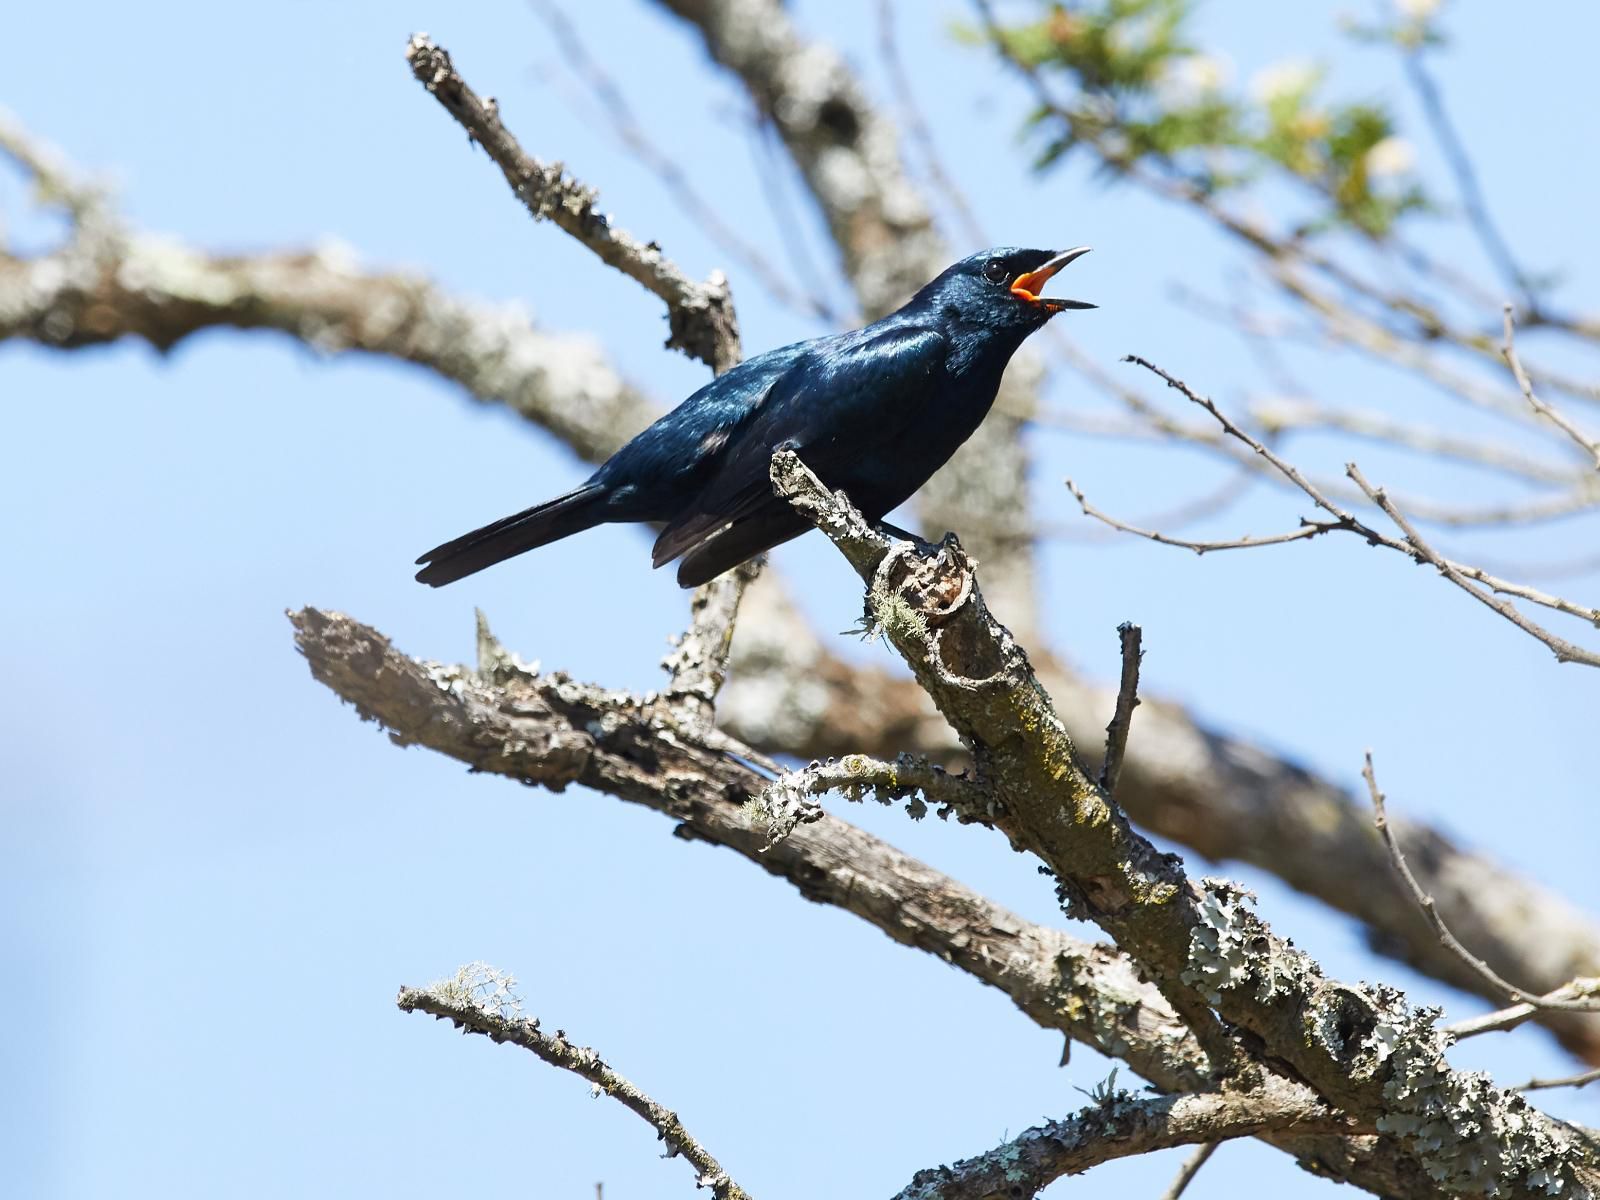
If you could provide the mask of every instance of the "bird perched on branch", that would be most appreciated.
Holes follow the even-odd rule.
[[[790,448],[829,487],[843,490],[868,519],[877,521],[909,498],[974,432],[993,404],[1004,369],[1021,343],[1059,311],[1096,307],[1081,301],[1045,297],[1042,289],[1057,272],[1090,249],[1083,246],[1062,252],[1001,248],[967,257],[940,274],[900,309],[863,329],[804,341],[745,360],[713,380],[630,441],[574,490],[438,546],[419,557],[418,581],[440,587],[513,556],[606,522],[663,522],[652,556],[656,567],[680,557],[678,583],[692,588],[805,531],[809,524],[770,489],[769,465],[775,451]]]

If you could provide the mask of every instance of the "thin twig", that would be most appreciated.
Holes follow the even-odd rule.
[[[1580,1089],[1593,1082],[1600,1081],[1600,1067],[1577,1075],[1546,1079],[1534,1078],[1511,1089],[1520,1092],[1565,1087]]]
[[[681,1154],[696,1170],[698,1187],[708,1188],[717,1200],[749,1200],[748,1195],[728,1174],[720,1164],[688,1131],[675,1113],[656,1102],[604,1062],[594,1049],[574,1045],[560,1029],[552,1036],[541,1031],[538,1019],[522,1017],[518,998],[510,991],[514,981],[480,963],[461,968],[456,977],[422,989],[402,987],[396,1003],[405,1012],[421,1012],[452,1021],[457,1028],[489,1037],[497,1043],[510,1042],[529,1050],[545,1062],[588,1079],[596,1093],[608,1094],[652,1126],[666,1146],[668,1158]]]
[[[1229,435],[1242,442],[1295,485],[1320,508],[1335,519],[1330,522],[1302,522],[1301,530],[1256,541],[1243,540],[1239,545],[1274,544],[1306,538],[1335,528],[1355,533],[1369,542],[1401,553],[1417,562],[1431,565],[1452,582],[1549,648],[1559,661],[1600,667],[1600,655],[1555,635],[1522,614],[1516,607],[1490,593],[1510,595],[1585,619],[1600,627],[1600,609],[1579,605],[1526,586],[1499,579],[1478,568],[1444,559],[1426,542],[1383,490],[1372,487],[1354,464],[1347,464],[1346,473],[1366,498],[1382,510],[1404,533],[1404,539],[1390,536],[1361,521],[1260,440],[1234,423],[1210,398],[1197,394],[1187,383],[1138,355],[1123,358],[1156,374],[1192,402],[1208,411]],[[1210,549],[1236,548],[1228,544],[1186,543],[1114,521],[1085,507],[1086,512],[1135,534],[1202,553]]]
[[[596,207],[597,192],[564,174],[560,164],[547,164],[526,153],[502,122],[495,101],[480,99],[453,66],[449,54],[424,34],[415,34],[405,49],[413,74],[498,165],[516,196],[536,219],[550,219],[608,264],[639,282],[667,303],[671,334],[667,343],[721,371],[740,360],[739,332],[727,280],[716,271],[703,283],[695,283],[653,243],[643,243],[618,227]]]
[[[1220,1143],[1210,1142],[1201,1145],[1185,1162],[1170,1187],[1164,1195],[1162,1200],[1178,1200],[1201,1169],[1215,1152]]]
[[[1600,1000],[1574,1000],[1533,994],[1504,980],[1485,962],[1466,949],[1455,937],[1438,912],[1435,901],[1423,889],[1408,865],[1387,820],[1384,795],[1377,786],[1371,751],[1366,754],[1362,774],[1367,786],[1374,813],[1374,824],[1383,840],[1393,866],[1417,905],[1429,922],[1442,945],[1493,988],[1520,1002],[1540,1008],[1582,1012],[1600,1012]]]
[[[1541,1007],[1528,1003],[1519,1003],[1496,1011],[1440,1027],[1458,1041],[1488,1033],[1509,1031],[1519,1027],[1539,1012]],[[1575,999],[1600,995],[1600,978],[1578,977],[1546,994],[1544,999]]]
[[[1547,646],[1554,654],[1558,662],[1572,662],[1600,668],[1600,655],[1556,635],[1525,616],[1512,604],[1473,584],[1461,570],[1434,551],[1383,490],[1372,486],[1365,478],[1355,464],[1347,464],[1347,474],[1378,507],[1402,530],[1415,558],[1433,565],[1443,576],[1482,603]]]
[[[1120,683],[1113,716],[1108,726],[1104,757],[1099,779],[1100,785],[1108,796],[1114,796],[1124,757],[1134,709],[1139,705],[1138,688],[1140,666],[1142,659],[1142,629],[1129,621],[1118,625],[1121,660]]]
[[[1552,422],[1593,459],[1596,469],[1600,469],[1600,441],[1588,436],[1560,412],[1536,395],[1533,385],[1518,356],[1515,344],[1515,326],[1512,305],[1506,304],[1503,309],[1503,338],[1501,353],[1509,367],[1524,397],[1535,412]]]
[[[1199,555],[1220,550],[1251,548],[1304,540],[1343,527],[1337,521],[1305,522],[1297,529],[1276,535],[1258,536],[1248,535],[1232,540],[1199,541],[1176,538],[1161,532],[1124,522],[1107,514],[1090,503],[1080,488],[1070,478],[1064,482],[1077,501],[1085,515],[1100,521],[1114,529],[1136,535],[1161,544],[1191,550]]]
[[[1493,1032],[1508,1032],[1519,1027],[1539,1012],[1539,1006],[1529,1003],[1520,1003],[1494,1012],[1440,1027],[1457,1041]]]

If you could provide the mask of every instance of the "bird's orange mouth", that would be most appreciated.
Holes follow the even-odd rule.
[[[1069,309],[1091,309],[1097,306],[1089,302],[1041,296],[1043,288],[1061,269],[1090,251],[1091,247],[1081,246],[1057,254],[1035,270],[1022,275],[1012,282],[1009,290],[1020,299],[1056,310]]]

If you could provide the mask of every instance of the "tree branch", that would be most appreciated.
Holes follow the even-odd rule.
[[[1141,648],[1142,632],[1139,626],[1124,621],[1118,628],[1122,666],[1117,701],[1112,719],[1108,726],[1104,755],[1099,777],[1099,786],[1109,796],[1115,795],[1134,710],[1140,703],[1138,696],[1139,671],[1143,653]]]
[[[1382,488],[1375,488],[1368,482],[1353,462],[1347,465],[1347,474],[1361,489],[1403,532],[1406,540],[1399,548],[1410,557],[1434,566],[1444,577],[1471,596],[1549,648],[1558,662],[1600,667],[1600,654],[1558,636],[1525,616],[1510,602],[1498,599],[1483,588],[1474,585],[1463,571],[1437,553],[1423,538],[1406,516],[1402,514]],[[1596,613],[1595,624],[1600,625],[1600,613]],[[1384,539],[1384,544],[1390,544],[1393,539]]]
[[[746,587],[758,577],[764,558],[740,565],[695,590],[691,604],[691,625],[661,664],[671,677],[664,692],[667,702],[676,708],[693,710],[691,719],[708,728],[713,726],[715,700],[726,679],[736,617]]]
[[[1503,338],[1501,352],[1527,402],[1534,411],[1554,424],[1590,457],[1596,468],[1600,470],[1600,441],[1587,435],[1559,411],[1536,395],[1533,385],[1518,356],[1515,344],[1514,306],[1506,304],[1503,310]]]
[[[1184,1164],[1161,1200],[1178,1200],[1198,1173],[1209,1160],[1220,1143],[1216,1142],[1206,1142],[1201,1144]]]
[[[1034,1127],[986,1153],[949,1166],[920,1172],[894,1200],[988,1200],[993,1197],[1032,1197],[1055,1180],[1119,1158],[1197,1143],[1209,1143],[1268,1132],[1309,1134],[1352,1131],[1353,1123],[1322,1105],[1308,1088],[1277,1080],[1270,1086],[1246,1093],[1206,1093],[1181,1097],[1137,1098],[1124,1091],[1114,1092],[1069,1118]]]
[[[1484,992],[1483,982],[1441,946],[1403,891],[1372,831],[1367,807],[1344,789],[1267,750],[1209,728],[1181,705],[1146,695],[1139,708],[1140,736],[1119,778],[1118,801],[1139,824],[1216,862],[1235,859],[1250,863],[1364,923],[1372,948],[1468,991]],[[750,744],[817,760],[865,751],[887,759],[904,750],[952,765],[967,751],[921,689],[903,674],[843,662],[765,580],[749,593],[721,712],[729,730]],[[1499,970],[1548,990],[1600,968],[1600,935],[1591,918],[1554,892],[1462,847],[1433,827],[1407,822],[1402,832],[1420,876],[1456,930]],[[1070,675],[1050,656],[1033,660],[1074,742],[1099,748],[1117,694]],[[1540,1016],[1575,1054],[1600,1065],[1600,1019],[1550,1012]],[[1538,923],[1540,939],[1527,938],[1528,923]]]
[[[479,99],[455,69],[447,52],[422,33],[412,36],[405,51],[414,75],[497,164],[517,197],[536,219],[550,219],[611,266],[636,280],[667,303],[671,334],[667,343],[721,371],[740,359],[738,328],[726,279],[719,272],[697,285],[653,243],[644,244],[616,226],[595,206],[597,192],[564,174],[559,164],[547,164],[527,154],[501,121],[496,103]]]
[[[667,1147],[667,1157],[683,1156],[697,1171],[697,1187],[709,1189],[716,1200],[750,1200],[748,1196],[704,1146],[689,1133],[675,1113],[662,1106],[602,1060],[596,1050],[571,1044],[563,1030],[552,1035],[542,1032],[538,1019],[521,1016],[520,1001],[509,990],[514,981],[478,963],[462,968],[455,977],[421,989],[402,986],[396,1002],[401,1011],[427,1013],[441,1020],[449,1019],[456,1028],[520,1046],[551,1065],[573,1073],[590,1082],[596,1093],[608,1094],[651,1126]]]
[[[574,783],[657,811],[677,823],[677,836],[726,847],[796,887],[806,898],[851,912],[902,944],[924,949],[1006,993],[1035,1022],[1121,1059],[1163,1089],[1193,1089],[1206,1080],[1203,1056],[1153,989],[1137,980],[1132,965],[1110,949],[1081,943],[1056,930],[1032,924],[862,830],[826,813],[771,847],[749,818],[745,803],[771,782],[745,763],[743,747],[728,748],[660,697],[641,697],[578,683],[560,674],[535,674],[505,656],[492,657],[484,673],[413,659],[397,652],[383,635],[343,615],[309,608],[290,614],[296,641],[315,678],[387,730],[396,745],[422,745],[484,771],[561,792]]]
[[[1438,1184],[1466,1193],[1544,1194],[1546,1186],[1591,1187],[1598,1178],[1596,1159],[1567,1130],[1477,1076],[1454,1071],[1444,1059],[1445,1039],[1433,1026],[1433,1014],[1412,1008],[1395,989],[1356,987],[1326,979],[1314,960],[1280,940],[1250,910],[1246,893],[1222,880],[1189,881],[1178,861],[1138,836],[1088,773],[1019,645],[989,613],[965,557],[954,543],[914,562],[862,519],[842,495],[829,492],[791,451],[773,456],[773,487],[833,541],[867,584],[867,607],[940,710],[965,741],[1002,804],[994,823],[1018,846],[1033,852],[1054,875],[1067,913],[1093,920],[1146,969],[1161,992],[1204,1041],[1209,1009],[1261,1041],[1265,1054],[1282,1061],[1331,1105],[1400,1137]]]
[[[823,809],[811,798],[836,791],[859,803],[870,791],[880,803],[889,804],[904,798],[914,820],[926,815],[928,801],[940,806],[939,817],[946,818],[953,814],[961,821],[988,819],[994,800],[986,787],[962,774],[951,774],[942,767],[914,755],[902,754],[890,762],[854,753],[783,774],[757,797],[755,819],[766,823],[771,839],[787,836],[796,825],[817,819]]]
[[[489,654],[478,672],[407,658],[378,633],[341,615],[307,609],[291,615],[297,642],[316,678],[383,727],[398,745],[422,744],[481,770],[559,791],[574,783],[651,808],[677,822],[677,836],[728,847],[775,876],[791,881],[806,898],[854,913],[900,943],[922,949],[1004,992],[1029,1019],[1123,1061],[1163,1091],[1192,1091],[1208,1086],[1210,1073],[1198,1044],[1134,963],[1110,947],[1084,944],[1055,929],[1029,923],[917,860],[825,812],[767,850],[761,831],[752,826],[744,800],[768,782],[689,723],[681,724],[659,699],[605,691],[556,675],[537,675],[505,653]],[[1323,1175],[1347,1180],[1378,1195],[1444,1196],[1412,1157],[1390,1139],[1271,1135],[1267,1139]]]

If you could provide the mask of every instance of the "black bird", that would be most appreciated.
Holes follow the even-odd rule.
[[[804,341],[745,360],[713,380],[621,448],[577,489],[436,547],[419,557],[418,581],[439,587],[529,550],[606,522],[664,522],[652,555],[656,567],[683,555],[676,578],[691,588],[803,532],[810,526],[770,489],[769,464],[777,449],[792,449],[829,487],[842,489],[869,519],[877,521],[910,497],[978,427],[992,405],[1005,367],[1022,342],[1060,310],[1095,308],[1086,302],[1045,297],[1040,292],[1053,275],[1090,249],[1082,247],[1059,252],[1000,247],[962,260],[931,281],[900,309],[863,329]]]

